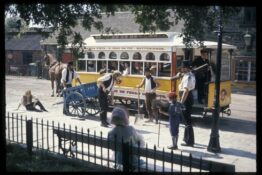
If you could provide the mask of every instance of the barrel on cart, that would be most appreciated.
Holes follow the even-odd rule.
[[[66,111],[67,115],[82,117],[86,116],[85,115],[85,114],[90,115],[95,115],[100,112],[100,109],[98,100],[97,95],[98,95],[97,90],[98,88],[96,82],[92,82],[92,83],[81,84],[81,85],[73,87],[68,88],[63,91],[64,105],[68,107],[66,107]]]

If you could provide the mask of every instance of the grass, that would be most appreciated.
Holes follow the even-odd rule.
[[[92,164],[94,163],[83,162],[76,160],[67,159],[59,156],[55,156],[55,155],[46,151],[37,151],[33,152],[31,157],[27,152],[27,150],[19,145],[12,144],[8,144],[6,147],[6,171],[9,172],[100,172],[113,171],[104,167],[102,167],[98,165]]]

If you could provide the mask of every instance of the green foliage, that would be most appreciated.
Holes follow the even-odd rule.
[[[193,43],[191,42],[195,39],[198,40],[200,45],[201,45],[206,33],[213,31],[217,26],[218,11],[211,6],[182,6],[152,5],[136,5],[122,4],[118,5],[112,4],[91,4],[85,3],[63,4],[43,4],[38,3],[34,4],[9,4],[5,6],[5,12],[14,16],[20,13],[20,17],[28,24],[32,19],[36,24],[40,24],[45,27],[52,27],[52,31],[58,31],[58,43],[62,49],[70,42],[82,42],[78,34],[72,31],[73,27],[75,27],[80,18],[82,19],[81,24],[85,29],[90,30],[94,27],[103,33],[115,33],[121,31],[115,31],[110,27],[104,29],[101,19],[101,12],[106,12],[107,16],[114,15],[114,12],[119,11],[130,10],[135,16],[135,22],[139,24],[141,32],[149,32],[153,33],[158,30],[165,31],[169,30],[171,25],[177,24],[180,20],[184,21],[184,27],[182,30],[184,37],[184,42],[189,48]],[[222,7],[222,20],[224,24],[230,15],[231,16],[239,12],[241,8],[235,7]],[[79,53],[80,49],[76,49],[75,54]],[[72,40],[69,40],[70,36]]]

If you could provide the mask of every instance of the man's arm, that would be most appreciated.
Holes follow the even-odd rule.
[[[184,90],[180,101],[183,105],[185,101],[186,100],[189,93],[189,89],[187,88],[183,88],[186,90]]]
[[[138,86],[137,84],[136,87],[138,88],[140,88],[144,85],[145,81],[145,77]]]

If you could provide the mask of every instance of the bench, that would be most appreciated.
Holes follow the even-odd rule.
[[[140,157],[144,157],[148,159],[163,161],[166,163],[176,164],[179,165],[203,170],[213,172],[235,172],[235,165],[228,164],[217,162],[202,159],[193,157],[191,155],[183,155],[171,152],[171,153],[167,152],[163,153],[164,152],[159,150],[153,149],[143,148],[133,147],[127,144],[123,144],[117,151],[121,151],[123,154],[123,171],[129,171],[128,163],[130,152],[132,155],[136,155]],[[109,149],[115,152],[117,143],[109,142],[106,138],[89,134],[66,129],[62,128],[54,128],[53,133],[57,135],[59,143],[59,147],[63,152],[64,155],[69,155],[75,158],[75,153],[80,154],[84,152],[77,151],[77,142],[83,143],[91,145],[98,147]],[[63,147],[68,140],[70,143],[68,148]],[[144,166],[139,168],[140,170],[145,168]],[[146,170],[150,171],[147,166]],[[93,156],[91,153],[89,156]],[[109,160],[108,158],[103,160]],[[115,160],[110,160],[112,162]]]

